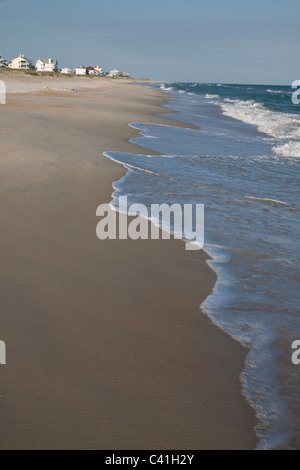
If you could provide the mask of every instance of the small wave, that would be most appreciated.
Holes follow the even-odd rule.
[[[210,99],[216,99],[221,97],[217,94],[207,94],[206,93],[205,98]]]
[[[267,109],[264,105],[253,100],[243,101],[227,98],[220,104],[224,114],[249,124],[257,126],[259,131],[276,138],[289,139],[295,140],[300,139],[300,118],[293,114],[283,113]],[[297,152],[296,156],[300,156]]]
[[[283,91],[277,90],[267,89],[267,93],[279,94],[283,94]]]
[[[129,171],[138,170],[142,172],[152,174],[156,176],[161,176],[160,173],[144,168],[141,166],[134,165],[124,161],[120,158],[119,159],[116,152],[103,152],[103,155],[113,161],[120,164]],[[137,154],[137,156],[144,157],[152,158],[152,156],[150,155],[141,155]]]
[[[278,155],[288,157],[300,157],[300,141],[291,141],[285,144],[274,147],[273,146],[273,151]]]
[[[265,109],[263,105],[259,103],[255,102],[254,103],[253,101],[252,106],[257,109],[263,109],[261,110]]]
[[[173,87],[169,86],[164,85],[166,84],[161,84],[163,85],[160,85],[160,90],[165,91],[173,91]]]
[[[274,206],[281,207],[287,207],[290,206],[286,203],[278,200],[266,198],[262,198],[256,197],[246,196],[245,199],[260,202],[267,204],[270,204]]]

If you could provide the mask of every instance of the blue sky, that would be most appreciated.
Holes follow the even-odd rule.
[[[23,53],[34,61],[40,57],[58,58],[60,66],[74,67],[78,65],[101,65],[108,71],[115,68],[131,72],[134,77],[145,77],[158,80],[239,83],[283,84],[290,85],[293,80],[300,79],[299,55],[300,33],[300,0],[294,0],[104,0],[0,0],[0,54],[9,60]]]

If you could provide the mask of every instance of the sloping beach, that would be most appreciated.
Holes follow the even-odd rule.
[[[148,154],[146,150],[128,142],[130,138],[138,136],[138,132],[127,125],[132,122],[149,122],[182,126],[186,124],[158,116],[166,95],[156,90],[140,86],[132,81],[67,79],[65,86],[54,77],[32,88],[37,77],[23,77],[17,85],[2,73],[0,79],[7,81],[7,104],[0,107],[0,213],[1,223],[0,254],[1,260],[0,337],[7,345],[7,365],[0,368],[0,449],[254,449],[258,441],[253,430],[256,423],[254,413],[241,393],[240,375],[247,352],[201,314],[200,305],[213,289],[216,278],[205,262],[207,256],[202,252],[186,252],[183,243],[177,240],[139,241],[121,240],[99,241],[96,236],[96,207],[111,201],[112,183],[125,174],[125,169],[102,155],[106,150]]]

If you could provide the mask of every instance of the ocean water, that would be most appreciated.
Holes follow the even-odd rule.
[[[300,107],[291,103],[291,87],[182,83],[154,85],[173,97],[165,107],[178,113],[168,116],[197,126],[197,130],[146,123],[131,123],[140,133],[140,137],[132,141],[150,150],[148,155],[107,152],[108,157],[124,165],[130,171],[119,181],[114,183],[113,206],[118,209],[118,196],[127,195],[130,203],[137,202],[149,206],[154,203],[192,203],[205,205],[205,251],[211,255],[210,266],[219,276],[213,293],[201,307],[213,322],[250,350],[241,377],[243,393],[255,410],[259,422],[256,431],[260,441],[257,449],[286,448],[300,448],[300,366],[293,365],[291,344],[296,340],[300,340],[299,275],[300,197],[299,191],[300,149]]]

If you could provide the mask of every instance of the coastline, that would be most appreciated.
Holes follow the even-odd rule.
[[[95,235],[97,205],[111,200],[112,184],[126,173],[125,169],[102,155],[103,151],[119,151],[148,154],[147,150],[127,141],[139,133],[127,125],[131,122],[152,122],[188,127],[182,123],[156,115],[171,112],[160,107],[167,99],[163,93],[124,82],[113,81],[96,89],[82,89],[77,94],[55,90],[8,96],[8,104],[1,108],[1,173],[4,177],[0,211],[3,230],[1,241],[1,263],[8,268],[0,275],[4,293],[1,300],[2,334],[9,352],[9,363],[2,372],[1,448],[29,448],[174,449],[254,448],[257,443],[253,428],[256,423],[253,411],[242,396],[239,378],[247,352],[209,321],[199,310],[199,306],[212,291],[216,278],[212,270],[207,266],[205,253],[186,253],[182,241],[98,241]]]

